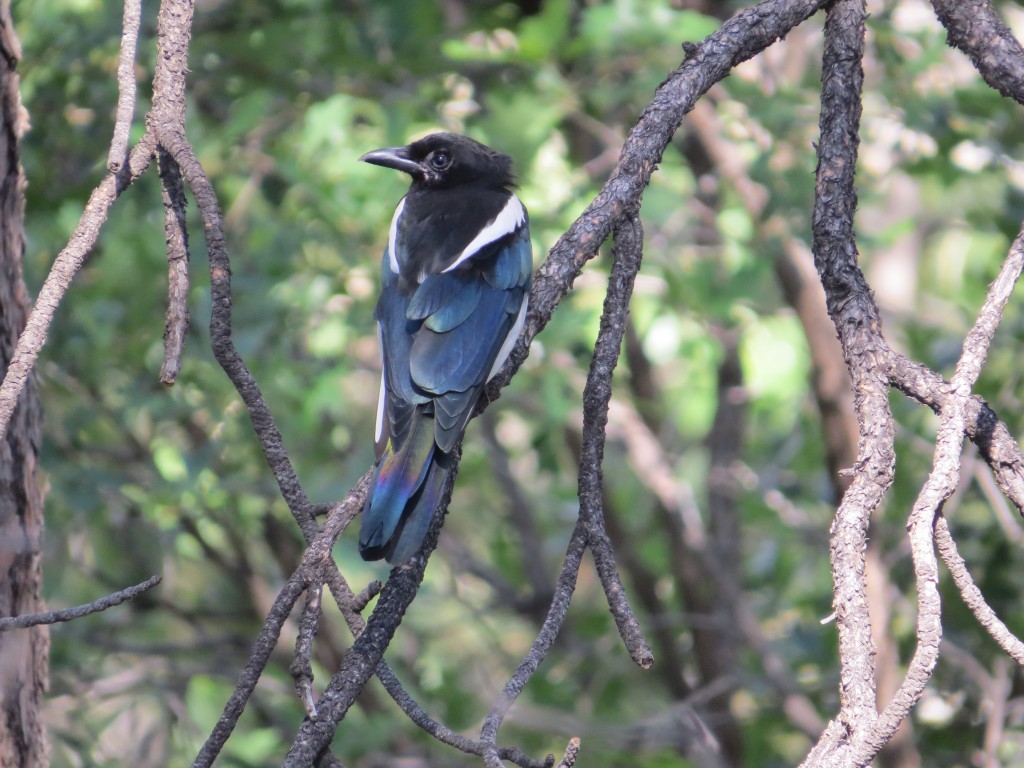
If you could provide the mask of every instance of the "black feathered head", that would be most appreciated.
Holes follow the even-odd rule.
[[[413,185],[439,189],[465,185],[474,185],[507,188],[515,185],[511,158],[468,137],[450,133],[434,133],[403,147],[395,147],[376,150],[363,155],[360,160],[369,163],[402,171],[409,174],[413,180]]]

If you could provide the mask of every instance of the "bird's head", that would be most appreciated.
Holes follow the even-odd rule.
[[[514,184],[511,158],[465,136],[448,133],[434,133],[407,146],[378,149],[365,154],[359,160],[408,173],[413,178],[413,185],[434,189],[473,184],[508,188]]]

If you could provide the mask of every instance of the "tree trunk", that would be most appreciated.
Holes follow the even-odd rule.
[[[5,441],[0,442],[0,617],[42,611],[40,547],[43,525],[42,493],[37,475],[37,459],[41,436],[41,413],[34,381],[29,382],[18,403]],[[0,191],[0,377],[5,373],[27,317],[28,299],[21,272],[24,252],[24,178],[19,160],[18,139],[27,127],[27,119],[20,103],[19,78],[14,70],[20,58],[20,45],[12,26],[9,0],[0,0]],[[13,630],[0,634],[0,767],[47,766],[49,754],[40,712],[48,680],[49,635],[45,625],[33,628]]]

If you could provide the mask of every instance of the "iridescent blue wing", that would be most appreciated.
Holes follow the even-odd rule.
[[[433,395],[436,416],[435,439],[442,451],[450,451],[460,436],[472,412],[481,388],[503,363],[522,326],[531,274],[530,242],[528,228],[525,222],[517,230],[452,271],[426,277],[410,301],[407,316],[423,324],[414,336],[409,353],[409,368],[414,387]]]

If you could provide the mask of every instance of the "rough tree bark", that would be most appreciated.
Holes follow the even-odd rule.
[[[13,616],[42,611],[40,543],[43,525],[42,493],[37,475],[37,458],[41,435],[41,413],[34,383],[29,381],[19,400],[6,438],[0,442],[0,616]],[[27,316],[29,302],[22,276],[22,264],[25,247],[24,226],[24,177],[20,166],[18,140],[28,125],[19,98],[19,78],[15,70],[20,57],[20,45],[12,26],[9,0],[0,0],[0,193],[0,373],[5,373]],[[11,768],[47,765],[49,754],[41,717],[41,705],[48,682],[49,633],[46,625],[0,633],[0,765]]]

